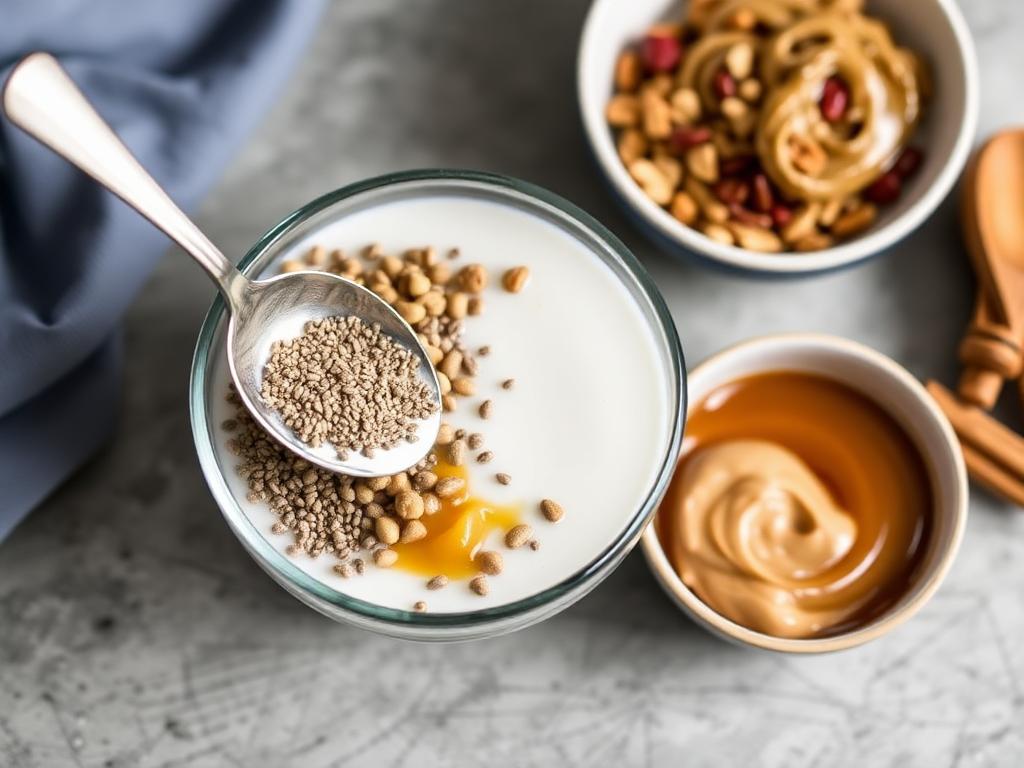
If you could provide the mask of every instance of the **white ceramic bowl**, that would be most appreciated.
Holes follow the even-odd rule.
[[[641,39],[647,28],[656,21],[681,18],[685,3],[678,0],[594,0],[586,20],[578,53],[577,70],[578,99],[586,136],[601,169],[616,196],[651,238],[675,252],[695,256],[728,269],[783,276],[818,273],[843,268],[885,251],[919,226],[935,209],[951,189],[969,154],[976,129],[979,85],[975,52],[968,28],[954,0],[867,0],[867,11],[891,24],[896,41],[923,54],[931,70],[934,87],[924,120],[912,142],[924,150],[925,162],[905,187],[899,201],[883,208],[876,224],[863,235],[824,250],[803,254],[763,254],[715,242],[680,222],[646,196],[628,174],[617,155],[611,131],[605,122],[604,111],[612,90],[614,64],[621,50]]]
[[[816,653],[851,648],[885,634],[920,610],[940,586],[958,550],[966,521],[968,506],[968,481],[959,445],[951,425],[916,378],[895,362],[868,347],[836,337],[806,334],[762,337],[733,346],[703,362],[689,374],[689,410],[694,408],[717,387],[745,376],[779,370],[813,372],[850,386],[874,400],[896,419],[922,453],[930,478],[935,506],[933,531],[920,574],[912,589],[897,603],[868,625],[833,636],[813,639],[783,639],[748,629],[718,614],[705,604],[686,586],[671,565],[651,524],[645,531],[642,540],[644,553],[654,574],[670,597],[700,624],[718,635],[747,646],[790,653]]]

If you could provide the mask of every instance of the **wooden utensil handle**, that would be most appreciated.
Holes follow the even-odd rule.
[[[963,445],[962,449],[966,466],[970,475],[973,480],[994,493],[1019,506],[1024,507],[1024,482],[1001,466],[980,452],[967,445]]]
[[[968,366],[963,369],[958,384],[958,394],[966,402],[979,407],[987,411],[992,409],[1000,396],[1005,380],[1004,376],[987,368]]]
[[[1021,375],[1024,357],[1019,339],[1021,335],[1008,325],[993,320],[990,307],[986,306],[986,297],[979,292],[975,317],[959,347],[959,358],[965,367],[957,389],[961,399],[990,411],[998,399],[1005,379],[1014,379]]]
[[[1024,506],[1024,438],[1014,432],[977,407],[959,402],[956,396],[938,382],[928,381],[927,390],[948,418],[959,438],[968,470],[973,480],[1019,505]]]

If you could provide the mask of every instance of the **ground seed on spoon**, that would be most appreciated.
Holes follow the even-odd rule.
[[[276,342],[264,370],[261,394],[264,402],[280,414],[284,422],[301,441],[315,448],[328,441],[339,453],[358,451],[370,457],[377,448],[391,449],[403,441],[415,441],[416,422],[427,417],[436,410],[430,386],[419,375],[419,362],[416,356],[381,332],[378,326],[370,326],[355,316],[327,318],[307,323],[301,335],[293,340]]]

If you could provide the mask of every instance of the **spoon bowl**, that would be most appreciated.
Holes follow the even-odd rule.
[[[330,471],[361,477],[392,475],[409,468],[425,457],[435,441],[440,425],[440,386],[427,352],[414,331],[390,305],[368,289],[337,275],[313,271],[293,272],[262,281],[249,281],[186,216],[151,177],[89,103],[54,57],[38,51],[23,58],[13,69],[2,91],[3,110],[11,122],[89,175],[135,209],[192,256],[217,285],[231,312],[227,344],[230,373],[240,398],[255,420],[277,441],[300,457]],[[307,323],[335,316],[354,316],[369,325],[376,325],[397,344],[411,351],[419,362],[421,378],[429,384],[434,408],[430,417],[419,421],[416,442],[401,441],[395,448],[374,451],[372,458],[351,450],[343,460],[329,443],[314,449],[300,440],[275,411],[264,403],[260,394],[264,369],[274,342],[299,337]]]
[[[377,450],[371,458],[352,450],[342,462],[331,445],[325,444],[315,448],[301,442],[285,424],[277,412],[266,405],[260,395],[263,370],[274,342],[298,337],[307,323],[332,317],[355,315],[369,325],[379,325],[382,332],[413,353],[419,362],[420,375],[430,386],[435,403],[441,400],[440,386],[427,353],[410,327],[396,311],[367,288],[337,275],[323,272],[290,272],[260,281],[250,281],[248,290],[232,309],[227,334],[227,357],[231,376],[241,400],[258,424],[289,449],[325,469],[361,477],[397,474],[420,461],[433,444],[440,426],[441,412],[440,406],[426,419],[418,422],[417,442],[402,441],[391,450]]]
[[[1024,176],[1019,171],[1024,165],[1024,129],[1011,129],[995,134],[977,151],[965,175],[961,202],[964,237],[978,283],[974,315],[959,350],[959,356],[964,367],[957,390],[962,399],[986,410],[993,408],[1007,379],[1018,379],[1024,366],[1024,230],[1021,214],[1024,209]]]
[[[1024,270],[1024,175],[1018,171],[1024,167],[1024,129],[1017,128],[1002,131],[991,137],[979,150],[966,175],[963,202],[963,213],[971,238],[969,245],[972,259],[977,263],[983,261],[998,261],[996,268],[1008,263],[1017,271]],[[988,256],[987,251],[995,252],[995,258]]]

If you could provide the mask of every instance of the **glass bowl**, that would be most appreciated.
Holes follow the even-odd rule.
[[[332,619],[396,637],[428,641],[478,639],[520,629],[557,613],[585,595],[605,578],[633,548],[656,509],[678,458],[686,407],[685,368],[679,340],[670,313],[647,272],[618,239],[582,210],[548,191],[508,177],[470,171],[426,170],[391,174],[350,185],[316,199],[285,218],[260,238],[237,265],[247,276],[258,278],[286,252],[312,234],[353,213],[392,202],[423,196],[464,196],[512,207],[544,220],[568,234],[610,268],[637,306],[649,328],[668,379],[664,383],[670,423],[666,450],[641,503],[624,518],[619,534],[584,567],[563,580],[524,599],[475,610],[455,613],[419,613],[382,606],[337,591],[306,572],[269,542],[236,501],[217,456],[218,420],[208,407],[216,360],[223,349],[226,314],[224,302],[217,296],[202,326],[195,352],[190,382],[191,421],[196,448],[206,481],[229,526],[251,556],[277,582],[299,600]]]

